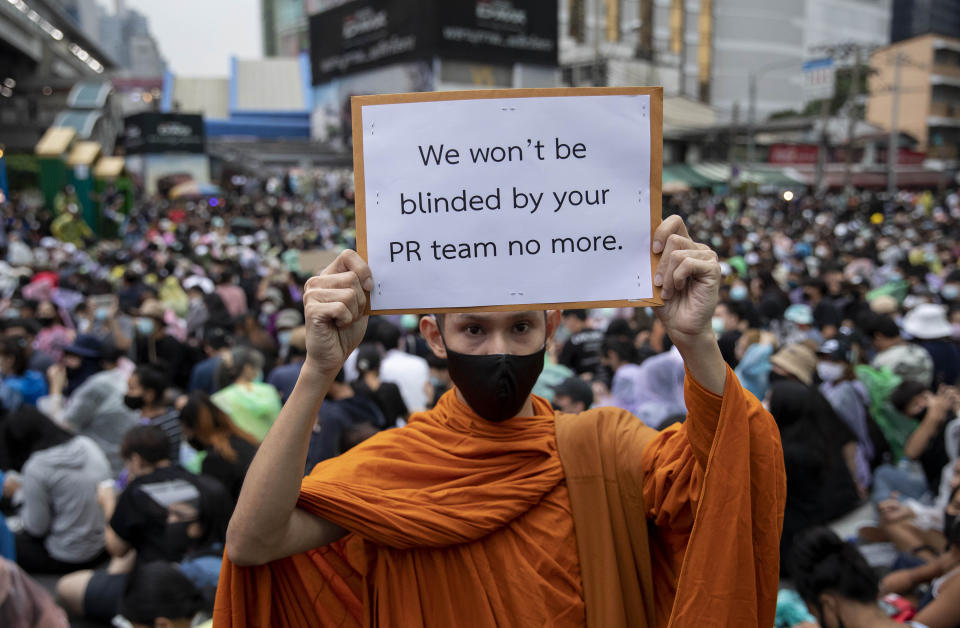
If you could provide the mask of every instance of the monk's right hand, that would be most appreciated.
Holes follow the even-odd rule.
[[[307,360],[316,371],[333,377],[337,374],[350,354],[360,343],[365,333],[369,316],[365,312],[369,293],[373,286],[373,280],[368,264],[354,250],[345,250],[322,272],[307,281],[304,292]]]

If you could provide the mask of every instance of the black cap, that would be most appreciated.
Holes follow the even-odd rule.
[[[89,334],[82,334],[77,336],[73,344],[68,346],[63,349],[65,353],[87,358],[100,358],[102,353],[102,342],[97,336]]]
[[[555,394],[568,396],[575,401],[583,402],[585,408],[589,409],[593,403],[593,392],[590,384],[584,380],[576,377],[569,377],[553,388]]]

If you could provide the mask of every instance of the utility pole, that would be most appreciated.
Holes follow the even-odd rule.
[[[826,188],[825,173],[828,157],[827,153],[828,149],[828,129],[829,115],[831,100],[830,98],[826,98],[821,101],[820,116],[820,135],[815,177],[815,192],[818,197],[822,196]]]
[[[849,105],[848,116],[847,143],[845,161],[844,188],[847,194],[851,194],[853,190],[852,179],[852,165],[854,146],[854,136],[856,128],[858,100],[860,93],[860,74],[862,58],[860,45],[854,44],[855,55],[851,86],[848,92],[848,101]]]
[[[897,173],[898,125],[899,105],[901,86],[901,71],[904,58],[903,53],[899,52],[895,55],[894,78],[891,112],[891,126],[889,136],[887,161],[888,171],[888,194],[892,200],[896,194],[897,184]]]
[[[756,72],[750,72],[748,76],[748,105],[747,128],[748,137],[747,156],[747,163],[752,164],[756,162],[755,153],[755,135],[756,113],[757,85],[757,77]]]
[[[735,101],[733,104],[731,125],[730,126],[727,161],[730,168],[730,174],[728,184],[729,191],[732,191],[736,179],[735,148],[737,133],[737,129],[739,122],[739,101]]]

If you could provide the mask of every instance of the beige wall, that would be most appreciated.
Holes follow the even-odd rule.
[[[870,64],[874,72],[869,79],[869,95],[866,111],[866,120],[889,131],[891,122],[892,90],[894,84],[895,56],[899,51],[905,58],[901,68],[901,93],[899,101],[898,129],[915,137],[920,143],[919,150],[925,151],[927,147],[927,117],[929,113],[931,96],[930,71],[933,61],[933,35],[927,35],[896,43],[871,55]]]

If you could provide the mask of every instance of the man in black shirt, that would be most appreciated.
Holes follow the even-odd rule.
[[[563,310],[563,325],[570,331],[570,335],[563,347],[558,359],[559,363],[573,370],[575,374],[594,373],[601,364],[602,347],[604,336],[602,332],[591,328],[587,322],[587,311],[583,309]]]
[[[109,571],[79,571],[64,577],[57,583],[57,592],[66,607],[75,614],[102,621],[109,622],[117,612],[126,581],[126,574],[133,566],[129,559],[134,556],[139,565],[157,561],[181,562],[191,545],[191,539],[199,539],[213,535],[222,537],[226,530],[202,530],[202,510],[229,512],[232,504],[224,488],[215,480],[192,474],[169,460],[168,438],[160,428],[149,425],[133,427],[125,436],[121,448],[121,454],[131,481],[118,497],[109,489],[102,486],[99,497],[109,522],[105,532],[106,548],[115,560]],[[183,512],[194,514],[184,521]]]

